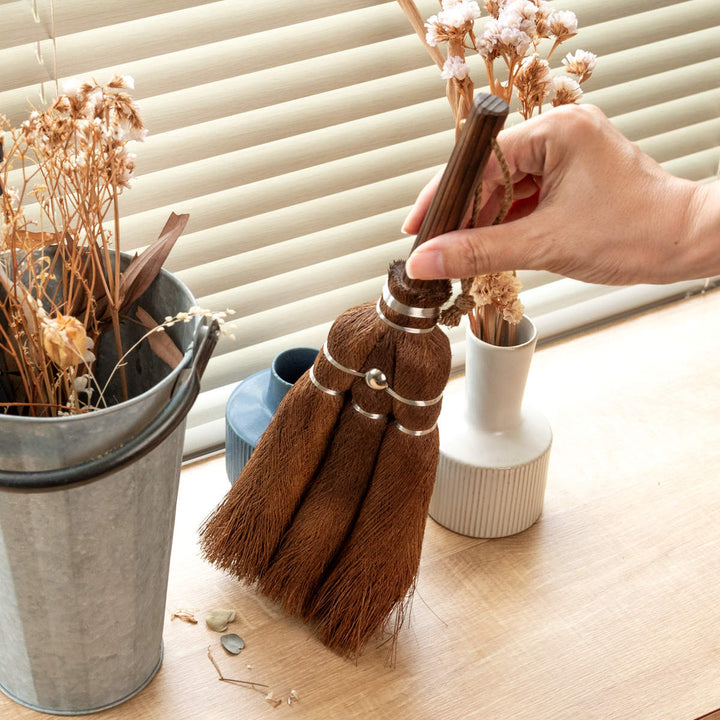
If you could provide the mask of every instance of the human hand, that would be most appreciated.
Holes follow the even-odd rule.
[[[544,269],[585,281],[604,284],[665,283],[720,273],[720,184],[702,185],[671,176],[616,129],[600,110],[590,105],[565,105],[533,118],[500,133],[498,140],[511,172],[515,202],[504,224],[488,227],[497,213],[504,190],[503,172],[493,155],[483,175],[485,203],[480,214],[480,227],[449,232],[427,241],[414,251],[406,263],[407,274],[415,278],[458,278],[515,269]],[[422,190],[402,229],[411,234],[417,233],[439,181],[439,174]]]

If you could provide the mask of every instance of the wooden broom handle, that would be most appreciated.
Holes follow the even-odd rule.
[[[475,98],[423,222],[412,249],[415,250],[419,245],[435,236],[460,228],[490,155],[492,142],[504,124],[508,111],[508,105],[500,98],[490,94],[478,94]]]

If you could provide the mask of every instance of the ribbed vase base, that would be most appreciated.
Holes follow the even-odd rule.
[[[462,463],[443,453],[441,449],[436,482],[429,509],[430,516],[438,523],[455,532],[473,537],[486,538],[503,537],[521,532],[536,522],[542,512],[550,452],[550,445],[540,456],[529,462],[510,467],[500,468],[483,467]]]

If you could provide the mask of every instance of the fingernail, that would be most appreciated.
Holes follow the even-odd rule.
[[[443,256],[440,252],[431,250],[424,250],[420,249],[411,254],[407,261],[405,269],[408,276],[414,279],[432,279],[445,277]]]
[[[407,228],[410,215],[408,215],[403,222],[401,226],[401,232],[406,235],[410,235],[411,234]]]

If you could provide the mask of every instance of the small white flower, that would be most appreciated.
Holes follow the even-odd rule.
[[[504,27],[500,33],[500,42],[504,45],[514,50],[518,56],[524,56],[532,43],[531,37],[523,31],[515,27]]]
[[[487,60],[492,60],[496,56],[497,46],[500,39],[500,35],[502,27],[497,19],[491,19],[486,24],[483,32],[476,42],[477,53]]]
[[[531,0],[514,0],[506,5],[503,10],[515,12],[525,17],[534,17],[537,12],[538,6]]]
[[[528,0],[516,0],[510,4],[504,7],[500,13],[499,20],[503,26],[516,28],[530,36],[535,30],[535,19],[537,12],[537,8],[533,3]]]
[[[464,59],[459,56],[449,56],[444,64],[441,76],[444,79],[448,79],[455,78],[459,80],[463,80],[469,75],[469,68]]]
[[[63,93],[69,97],[74,98],[78,96],[82,83],[79,79],[75,78],[69,78],[63,81],[62,85]]]
[[[87,101],[93,105],[97,107],[103,105],[104,95],[102,89],[96,87],[87,97]]]
[[[469,1],[464,0],[444,9],[438,14],[437,18],[439,22],[447,27],[461,28],[467,23],[471,23],[481,15],[480,9],[478,4],[475,0]]]
[[[583,92],[578,82],[574,79],[564,75],[552,78],[552,84],[555,95],[552,101],[553,106],[576,103],[581,99]]]
[[[596,66],[597,56],[591,52],[579,49],[574,54],[568,53],[562,62],[568,73],[578,76],[579,82],[582,83],[590,77]]]
[[[148,132],[146,128],[138,129],[136,127],[132,126],[130,122],[123,118],[119,120],[119,125],[124,137],[128,140],[143,142],[147,136]]]
[[[578,26],[577,16],[571,11],[560,11],[554,12],[550,18],[550,27],[552,32],[559,39],[567,38],[577,34]]]
[[[426,29],[427,27],[426,40],[427,44],[432,47],[436,47],[440,39],[438,35],[438,19],[436,15],[432,15],[425,24]]]

